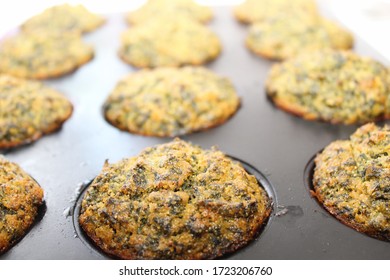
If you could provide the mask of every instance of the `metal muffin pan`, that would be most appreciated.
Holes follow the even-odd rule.
[[[249,52],[244,46],[247,27],[236,22],[233,17],[231,7],[219,7],[215,9],[215,19],[209,26],[220,35],[224,48],[222,55],[206,67],[232,80],[242,100],[242,106],[235,116],[220,127],[181,138],[206,148],[216,145],[225,153],[248,163],[264,174],[272,184],[277,197],[274,201],[274,211],[266,228],[257,239],[244,248],[225,257],[229,259],[390,259],[390,242],[380,241],[357,232],[341,223],[331,216],[311,196],[304,182],[304,169],[309,159],[333,140],[347,138],[357,127],[305,121],[275,108],[265,95],[264,83],[272,62],[257,57]],[[74,229],[72,213],[83,182],[90,180],[99,173],[106,159],[113,163],[123,158],[136,155],[145,147],[168,142],[169,138],[144,137],[122,132],[107,123],[102,114],[102,103],[121,77],[138,70],[123,63],[117,56],[120,34],[126,27],[122,13],[108,17],[106,25],[94,32],[85,36],[86,41],[94,45],[96,51],[94,60],[74,73],[60,79],[50,80],[45,83],[63,92],[74,104],[74,114],[59,132],[49,135],[30,145],[3,152],[9,160],[16,162],[37,180],[44,190],[47,209],[45,215],[18,244],[0,257],[0,259],[106,259],[107,257],[84,243]],[[361,54],[368,55],[389,64],[357,38],[356,51]]]

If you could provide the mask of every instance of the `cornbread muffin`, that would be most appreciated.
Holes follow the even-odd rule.
[[[33,223],[38,211],[38,207],[42,204],[43,198],[43,191],[36,182],[17,165],[9,161],[0,155],[0,255],[8,250],[19,240],[25,235]]]
[[[54,6],[47,9],[41,13],[27,20],[21,27],[23,31],[39,32],[43,30],[46,31],[64,32],[75,31],[81,33],[89,32],[94,30],[100,26],[105,22],[104,18],[88,11],[84,6],[80,5],[73,6],[68,4],[64,4],[62,5]]]
[[[41,79],[52,78],[64,75],[73,71],[93,58],[93,49],[82,41],[80,35],[72,33],[38,32],[36,33],[21,33],[6,39],[0,44],[0,72],[23,78]]]
[[[333,51],[329,50],[305,54],[273,66],[266,83],[266,90],[268,95],[279,108],[308,120],[320,120],[332,123],[351,124],[362,123],[389,118],[390,106],[389,98],[390,92],[390,71],[381,64],[369,58],[363,57],[351,52]]]
[[[201,23],[206,23],[212,19],[213,15],[212,11],[209,7],[198,5],[195,1],[191,0],[150,0],[139,9],[126,15],[126,21],[130,24],[134,24],[132,25],[143,23],[151,19],[155,20],[154,19],[159,16],[163,15],[167,15],[173,17],[177,16],[177,14],[183,15]]]
[[[315,16],[318,15],[317,6],[315,0],[247,0],[240,5],[239,5],[234,8],[234,14],[237,20],[241,22],[246,24],[264,21],[274,17],[283,16],[290,17],[304,14],[305,15],[311,15]]]
[[[256,236],[270,214],[272,202],[254,176],[248,174],[240,164],[232,160],[216,149],[206,150],[177,139],[172,142],[145,149],[140,155],[112,164],[106,162],[102,171],[89,186],[83,199],[79,219],[81,226],[91,239],[106,253],[124,259],[212,259],[234,251],[244,246]]]
[[[60,128],[65,121],[69,118],[72,113],[72,106],[70,102],[58,92],[45,86],[39,82],[25,80],[4,75],[0,75],[0,149],[9,148],[29,143],[36,140],[45,134],[50,133]]]
[[[349,32],[333,22],[319,17],[277,17],[257,23],[251,26],[246,41],[246,45],[251,51],[260,56],[270,59],[279,60],[283,60],[294,57],[299,54],[314,51],[326,49],[347,50],[353,48],[353,37]]]
[[[136,26],[126,31],[122,35],[122,44],[118,55],[126,62],[137,67],[144,67],[151,68],[165,66],[200,65],[212,60],[216,58],[221,52],[221,44],[219,39],[215,33],[204,26],[194,21],[182,16],[178,16],[174,18],[160,16],[154,20],[145,22],[144,24]]]
[[[333,142],[322,151],[315,159],[315,167],[313,180],[314,190],[313,194],[331,214],[345,224],[359,231],[379,239],[390,241],[390,186],[390,126],[379,127],[371,123],[360,128],[347,140]]]
[[[232,84],[228,79],[220,77],[205,68],[197,67],[186,67],[182,68],[160,68],[153,70],[143,70],[130,75],[119,82],[104,104],[104,111],[105,117],[111,124],[120,129],[143,135],[165,137],[177,136],[214,127],[223,123],[233,115],[239,109],[240,101]]]

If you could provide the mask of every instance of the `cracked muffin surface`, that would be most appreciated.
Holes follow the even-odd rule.
[[[25,235],[33,223],[38,213],[38,207],[42,204],[43,198],[43,191],[37,183],[16,164],[9,161],[7,159],[0,155],[0,254],[1,254],[7,251],[18,241]]]
[[[105,118],[113,125],[119,129],[142,135],[164,137],[177,136],[208,129],[222,124],[228,120],[238,109],[240,105],[240,100],[230,80],[217,75],[205,68],[197,67],[186,67],[182,68],[160,68],[153,70],[143,70],[130,75],[120,81],[104,103],[104,110]]]
[[[242,166],[215,149],[205,150],[181,140],[144,149],[138,156],[126,159],[114,164],[105,164],[102,171],[87,189],[82,200],[79,222],[86,233],[103,251],[110,255],[125,259],[212,259],[237,250],[256,237],[271,212],[271,200],[254,176],[248,174]]]
[[[390,135],[390,127],[386,125],[382,128],[372,123],[360,127],[348,140],[336,141],[327,146],[315,159],[315,167],[313,179],[314,195],[332,215],[348,226],[376,238],[390,241]]]

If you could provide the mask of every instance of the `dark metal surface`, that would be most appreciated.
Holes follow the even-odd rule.
[[[264,84],[271,62],[255,57],[244,46],[246,27],[237,23],[231,15],[231,8],[217,8],[215,20],[209,26],[219,34],[224,47],[223,54],[207,67],[219,74],[229,77],[233,81],[242,100],[242,106],[238,113],[224,125],[205,132],[193,134],[182,138],[206,148],[216,145],[223,151],[252,165],[266,175],[274,187],[277,197],[277,213],[261,236],[247,247],[227,257],[231,259],[390,259],[390,243],[371,238],[345,226],[329,215],[310,195],[304,183],[303,176],[306,164],[313,155],[333,140],[346,138],[358,127],[334,125],[316,122],[308,122],[292,116],[277,109],[268,101],[264,92]],[[26,237],[0,259],[101,259],[105,257],[84,244],[76,235],[69,210],[74,206],[82,182],[91,179],[99,173],[106,158],[111,162],[138,154],[143,148],[171,140],[138,136],[120,131],[106,123],[102,115],[101,106],[109,92],[113,89],[117,81],[134,69],[119,60],[116,54],[119,44],[120,32],[126,28],[122,15],[111,16],[105,26],[93,33],[86,36],[86,40],[96,46],[96,55],[94,60],[71,75],[46,82],[61,91],[73,102],[75,109],[73,116],[59,132],[45,137],[33,144],[6,153],[7,158],[18,163],[44,187],[47,210],[42,220],[36,224]],[[356,52],[374,57],[386,63],[357,39]]]

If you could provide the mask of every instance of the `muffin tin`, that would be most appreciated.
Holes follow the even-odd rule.
[[[258,238],[242,249],[225,257],[229,259],[390,259],[390,242],[380,241],[357,232],[336,220],[314,200],[305,184],[304,169],[311,157],[333,140],[347,138],[357,127],[304,121],[275,108],[265,95],[264,83],[272,62],[254,56],[243,46],[248,27],[235,22],[231,7],[219,7],[214,9],[216,19],[209,25],[220,37],[224,47],[222,55],[206,67],[232,80],[242,100],[242,106],[235,116],[220,127],[182,137],[183,139],[206,148],[216,145],[227,154],[249,164],[244,166],[260,180],[268,179],[275,193],[265,185],[274,200],[274,210],[267,225]],[[168,142],[169,138],[142,137],[117,130],[106,122],[102,114],[102,104],[109,93],[123,76],[137,70],[123,63],[117,56],[120,34],[126,27],[123,14],[109,15],[106,25],[94,32],[85,36],[86,41],[95,46],[95,59],[74,73],[60,79],[50,80],[45,83],[63,92],[73,102],[75,109],[72,117],[59,132],[44,137],[33,144],[16,149],[2,152],[10,160],[20,164],[23,169],[36,179],[45,191],[46,213],[22,240],[6,253],[2,255],[0,259],[104,259],[108,258],[88,242],[74,223],[73,210],[86,183],[99,173],[106,159],[113,163],[123,158],[136,155],[145,147]],[[355,51],[361,54],[370,56],[390,65],[357,38]]]
[[[73,221],[73,225],[78,238],[88,247],[96,253],[103,256],[107,256],[99,247],[95,245],[93,241],[86,233],[79,224],[78,219],[80,214],[82,201],[87,189],[92,182],[92,180],[83,184],[80,190],[80,193],[77,199],[74,207],[71,211]],[[269,198],[271,202],[271,211],[275,213],[276,209],[277,202],[277,198],[273,188],[271,184],[267,178],[262,173],[257,170],[252,166],[234,157],[229,157],[232,159],[240,163],[248,173],[255,176],[258,182],[267,193]],[[261,228],[257,234],[257,236],[260,236],[262,232],[266,231],[270,225],[274,215],[272,215],[265,219]],[[114,255],[110,257],[116,258]]]

